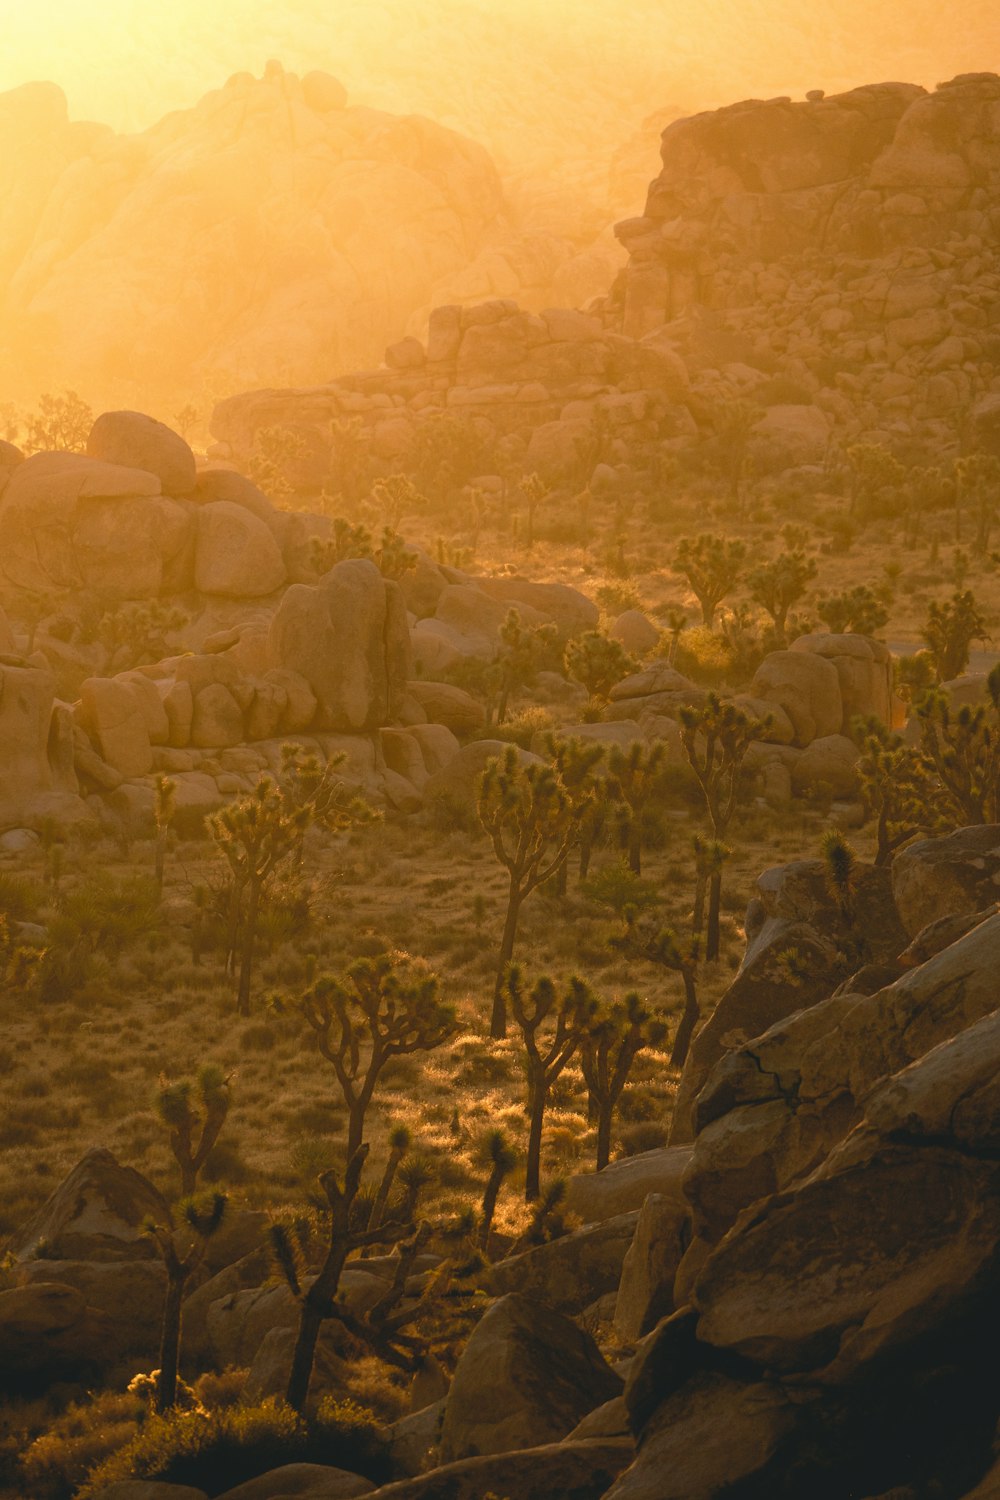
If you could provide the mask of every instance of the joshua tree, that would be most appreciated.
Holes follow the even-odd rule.
[[[38,410],[26,417],[27,435],[24,447],[27,453],[58,450],[83,453],[94,421],[92,410],[75,391],[68,390],[61,394],[45,393],[40,396]]]
[[[156,777],[154,785],[154,820],[156,832],[155,849],[155,876],[158,892],[162,895],[164,880],[166,850],[170,828],[176,809],[176,782],[161,774]]]
[[[856,767],[863,801],[868,814],[875,819],[877,847],[874,863],[878,866],[888,865],[897,851],[920,833],[928,833],[937,825],[938,815],[934,807],[934,784],[917,750],[909,746],[876,718],[854,720],[853,731],[861,752]]]
[[[202,1069],[195,1085],[186,1079],[173,1084],[162,1079],[156,1102],[157,1111],[169,1134],[169,1145],[181,1173],[181,1197],[186,1200],[196,1192],[198,1177],[225,1124],[231,1104],[230,1080],[217,1066],[209,1065]]]
[[[546,653],[552,649],[557,632],[555,625],[550,623],[532,627],[523,624],[518,610],[512,607],[499,631],[500,652],[494,668],[497,682],[496,717],[497,724],[504,724],[511,695],[532,684]]]
[[[227,1201],[225,1195],[216,1193],[204,1207],[191,1199],[181,1205],[177,1216],[182,1221],[178,1227],[172,1214],[167,1224],[147,1223],[146,1232],[154,1239],[165,1266],[167,1278],[162,1319],[155,1407],[159,1414],[168,1411],[176,1404],[184,1292],[192,1276],[202,1265],[210,1240],[222,1223]],[[186,1239],[186,1246],[179,1248]]]
[[[229,1081],[218,1068],[206,1067],[198,1077],[197,1088],[187,1080],[172,1084],[162,1082],[156,1101],[158,1112],[168,1131],[168,1142],[181,1174],[181,1201],[175,1214],[169,1214],[166,1223],[149,1222],[146,1226],[163,1260],[167,1277],[162,1319],[156,1403],[158,1413],[171,1409],[176,1401],[184,1293],[192,1275],[201,1267],[209,1242],[222,1222],[226,1206],[225,1196],[217,1193],[206,1206],[194,1201],[198,1176],[225,1123],[231,1103]]]
[[[681,737],[690,764],[700,785],[716,840],[722,843],[739,800],[740,779],[746,755],[753,740],[759,738],[768,723],[752,717],[729,702],[722,701],[716,693],[709,693],[703,707],[683,706],[680,712]],[[712,960],[718,958],[722,873],[721,866],[713,870],[709,885],[709,904],[705,958]]]
[[[637,663],[619,642],[596,631],[589,631],[571,640],[566,646],[564,661],[567,674],[586,688],[593,706],[606,701],[613,687],[637,669]]]
[[[527,548],[532,548],[534,544],[534,532],[536,511],[551,498],[552,492],[536,472],[523,477],[518,484],[518,493],[523,501],[527,522],[524,540]]]
[[[582,1070],[597,1117],[596,1170],[601,1171],[609,1162],[613,1116],[625,1087],[635,1059],[642,1050],[659,1045],[666,1033],[666,1024],[648,1009],[636,992],[599,1010],[587,1027],[580,1048]]]
[[[253,791],[239,798],[206,821],[217,847],[229,865],[232,879],[229,925],[229,964],[238,974],[238,1014],[249,1015],[253,964],[261,904],[266,888],[280,869],[300,851],[302,840],[314,813],[309,803],[295,805],[270,777],[262,776]]]
[[[899,492],[906,478],[906,471],[890,452],[879,444],[855,444],[847,450],[850,488],[849,514],[869,518],[880,512],[892,514],[897,504]]]
[[[697,992],[697,969],[701,942],[697,935],[682,939],[673,929],[667,928],[652,931],[642,930],[637,922],[627,918],[625,933],[615,944],[628,954],[680,974],[684,988],[685,1004],[680,1023],[676,1032],[670,1056],[671,1067],[683,1068],[694,1031],[700,1018],[700,1009]]]
[[[964,705],[953,712],[944,693],[939,690],[926,694],[917,707],[921,733],[921,764],[934,783],[934,803],[939,813],[949,817],[956,824],[991,824],[1000,820],[1000,665],[993,668],[988,679],[990,707]]]
[[[662,741],[647,745],[636,741],[626,750],[616,746],[611,747],[608,759],[609,772],[617,795],[628,810],[628,856],[630,868],[635,875],[641,875],[641,863],[643,824],[645,812],[656,795],[666,756],[666,747]]]
[[[572,977],[560,998],[553,980],[546,976],[541,977],[528,994],[524,991],[520,971],[513,966],[506,977],[505,988],[511,1011],[521,1033],[526,1053],[527,1100],[529,1119],[529,1134],[526,1157],[525,1199],[530,1203],[540,1195],[540,1162],[543,1122],[550,1089],[581,1045],[597,1004],[582,980]]]
[[[1000,502],[1000,458],[991,454],[976,452],[959,458],[955,465],[956,485],[956,540],[960,540],[960,518],[962,501],[971,501],[976,522],[975,550],[982,555],[988,550],[991,531],[996,522],[998,506]]]
[[[369,1221],[369,1228],[377,1228],[384,1220],[390,1193],[398,1170],[409,1150],[412,1143],[412,1133],[406,1125],[398,1124],[390,1130],[388,1141],[390,1149],[384,1172],[375,1196]]]
[[[385,526],[393,535],[405,516],[423,512],[427,506],[427,500],[410,478],[403,474],[395,474],[376,481],[372,489],[372,501],[378,508]]]
[[[614,801],[615,790],[611,782],[598,774],[604,759],[604,749],[594,742],[573,738],[564,740],[549,732],[544,740],[544,754],[550,762],[571,799],[584,804],[585,812],[579,824],[577,839],[580,851],[579,879],[586,879],[595,840],[599,837],[606,823],[609,805]],[[554,877],[556,893],[561,896],[566,895],[568,860],[564,860]]]
[[[674,567],[684,574],[700,606],[705,627],[712,629],[719,604],[736,588],[740,579],[746,555],[746,547],[741,541],[728,539],[704,532],[694,539],[684,538],[678,544],[674,560]]]
[[[838,594],[819,594],[816,606],[820,617],[832,633],[853,633],[872,636],[886,624],[889,617],[888,602],[885,585],[860,584]]]
[[[762,607],[773,621],[775,646],[782,648],[786,645],[786,629],[789,611],[803,598],[810,582],[816,577],[817,565],[814,559],[807,557],[800,549],[783,553],[771,561],[760,564],[749,573],[747,581],[751,599]]]
[[[488,1132],[477,1154],[477,1163],[490,1169],[483,1195],[479,1233],[479,1244],[484,1253],[488,1252],[493,1220],[502,1183],[516,1165],[517,1155],[503,1129],[495,1128]]]
[[[352,1160],[362,1143],[365,1118],[382,1070],[392,1058],[435,1049],[450,1038],[457,1028],[454,1009],[440,1001],[438,977],[404,953],[386,953],[356,960],[341,978],[322,976],[301,1000],[299,1010],[315,1034],[320,1054],[332,1064],[349,1113],[347,1157]]]
[[[724,843],[714,839],[705,839],[696,834],[692,841],[695,858],[695,889],[692,916],[692,931],[698,938],[703,933],[705,921],[705,901],[711,880],[724,870],[725,862],[733,853]]]
[[[482,776],[477,805],[479,818],[491,841],[497,858],[508,874],[507,908],[498,962],[491,1022],[491,1037],[504,1038],[507,1026],[504,982],[514,951],[520,912],[527,897],[559,871],[575,843],[594,796],[582,773],[576,786],[568,786],[556,765],[521,764],[516,746],[507,746],[503,756],[489,761]],[[604,751],[599,745],[592,747],[595,764]],[[586,758],[581,748],[578,758]]]
[[[854,915],[857,877],[857,859],[854,850],[837,829],[830,829],[824,834],[821,844],[821,854],[824,866],[826,884],[829,893],[836,904],[841,917],[848,926],[852,923]]]
[[[971,590],[955,591],[950,601],[931,603],[922,636],[932,654],[939,681],[949,681],[961,675],[967,668],[972,641],[987,641],[986,621]]]
[[[423,1356],[423,1341],[401,1331],[418,1314],[420,1303],[400,1314],[397,1309],[414,1262],[426,1239],[426,1230],[415,1232],[412,1223],[393,1223],[360,1231],[352,1226],[352,1214],[369,1148],[361,1146],[350,1156],[342,1186],[333,1170],[322,1173],[319,1179],[329,1208],[327,1247],[320,1270],[307,1289],[303,1284],[296,1241],[283,1223],[271,1225],[271,1249],[299,1306],[299,1325],[284,1400],[298,1413],[305,1409],[318,1339],[324,1320],[334,1317],[371,1345],[380,1356],[404,1369],[416,1369]],[[397,1273],[389,1290],[364,1319],[359,1319],[335,1300],[348,1254],[367,1245],[405,1241],[410,1236],[397,1261]]]
[[[666,636],[669,642],[667,649],[667,661],[672,667],[675,663],[681,636],[688,622],[687,617],[681,610],[671,609],[666,616],[667,631]]]
[[[733,400],[722,405],[715,414],[714,421],[717,444],[723,472],[728,480],[732,505],[737,511],[741,508],[743,479],[746,473],[750,439],[754,429],[762,419],[763,411],[743,401]]]

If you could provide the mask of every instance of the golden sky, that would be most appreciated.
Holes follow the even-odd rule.
[[[1000,5],[990,0],[795,0],[0,0],[0,91],[37,77],[54,80],[66,90],[74,117],[96,118],[124,129],[144,128],[169,109],[188,106],[236,70],[260,71],[269,56],[298,71],[321,66],[340,76],[356,98],[394,109],[419,109],[468,128],[476,123],[474,103],[462,96],[480,91],[494,98],[498,124],[510,71],[511,106],[516,104],[516,66],[544,61],[551,69],[636,74],[640,104],[713,105],[750,93],[830,89],[882,77],[930,83],[960,71],[1000,69]]]

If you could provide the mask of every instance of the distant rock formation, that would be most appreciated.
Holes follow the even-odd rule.
[[[978,73],[958,77],[929,94],[915,86],[888,82],[804,102],[751,100],[670,124],[663,133],[661,172],[651,186],[644,213],[616,226],[630,259],[605,309],[617,327],[636,338],[661,329],[693,368],[722,372],[735,395],[749,393],[777,366],[816,392],[816,401],[833,421],[843,421],[851,406],[869,408],[869,426],[915,423],[928,433],[990,387],[1000,350],[1000,76]],[[994,403],[980,414],[984,430],[996,421]]]

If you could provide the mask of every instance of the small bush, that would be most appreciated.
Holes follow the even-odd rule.
[[[117,1481],[129,1479],[154,1480],[202,1489],[214,1496],[276,1468],[293,1463],[325,1464],[358,1473],[378,1484],[388,1479],[390,1470],[386,1441],[371,1414],[355,1404],[323,1398],[314,1417],[304,1419],[288,1407],[269,1401],[253,1407],[228,1407],[212,1412],[180,1412],[150,1417],[136,1436],[94,1469],[77,1493],[77,1500],[96,1500],[103,1489]]]
[[[43,894],[38,886],[28,878],[8,872],[0,872],[0,912],[12,921],[23,921],[31,919],[43,902]]]
[[[660,1121],[645,1120],[630,1124],[619,1131],[619,1138],[622,1156],[630,1157],[665,1146],[667,1139],[667,1129]]]

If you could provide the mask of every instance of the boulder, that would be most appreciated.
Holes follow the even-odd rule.
[[[778,1385],[764,1382],[745,1384],[722,1373],[705,1373],[692,1379],[664,1400],[644,1430],[638,1458],[606,1493],[607,1500],[713,1500],[727,1493],[737,1493],[766,1470],[795,1426],[796,1407]]]
[[[124,1480],[114,1482],[99,1491],[93,1500],[209,1500],[204,1491],[188,1486],[152,1480]]]
[[[3,747],[3,782],[0,791],[0,817],[6,825],[10,820],[22,824],[33,801],[59,788],[50,757],[50,746],[53,727],[54,681],[50,673],[39,668],[4,663],[0,667],[0,743]]]
[[[397,583],[385,580],[371,561],[360,559],[340,562],[315,586],[293,585],[285,593],[271,623],[267,647],[273,666],[296,672],[307,683],[316,700],[319,727],[351,733],[367,732],[388,723],[399,709],[410,675],[410,640],[404,599]]]
[[[230,1365],[245,1367],[251,1364],[265,1337],[273,1330],[293,1330],[298,1326],[299,1310],[297,1301],[285,1282],[230,1290],[208,1306],[205,1315],[205,1326],[213,1356],[220,1369]],[[342,1275],[337,1297],[355,1313],[362,1314],[384,1295],[387,1281],[358,1268],[347,1268]],[[329,1320],[326,1328],[331,1340],[343,1344],[335,1320]],[[240,1280],[238,1263],[228,1281]]]
[[[559,1313],[518,1294],[508,1294],[492,1305],[471,1335],[457,1365],[447,1400],[442,1428],[441,1450],[444,1461],[533,1447],[565,1437],[588,1412],[621,1393],[622,1383],[603,1359],[592,1338]]]
[[[424,788],[424,804],[429,806],[437,802],[449,804],[470,814],[474,813],[482,774],[489,760],[504,756],[507,747],[506,742],[494,740],[477,740],[461,748],[448,765],[428,778]],[[522,765],[543,764],[540,757],[519,749],[518,758]]]
[[[269,595],[281,587],[286,579],[286,571],[280,548],[268,526],[243,506],[229,501],[216,501],[202,506],[198,513],[195,553],[194,587],[201,593],[237,598],[254,598]]]
[[[830,421],[825,412],[815,405],[789,404],[770,406],[753,429],[750,440],[751,451],[762,472],[775,472],[783,469],[822,462],[829,446],[831,429]]]
[[[622,1275],[623,1263],[633,1241],[639,1214],[634,1210],[578,1230],[499,1262],[489,1271],[489,1287],[497,1295],[515,1292],[570,1315],[579,1313],[606,1294],[616,1290]]]
[[[462,689],[445,683],[424,681],[417,679],[407,683],[407,694],[418,703],[426,715],[428,722],[445,726],[458,735],[475,735],[486,725],[486,713],[483,705]]]
[[[822,657],[809,652],[788,650],[770,653],[756,671],[751,688],[751,696],[776,705],[785,711],[792,723],[795,735],[794,744],[802,749],[817,738],[841,733],[844,716],[839,677],[836,667]]]
[[[477,589],[503,602],[509,607],[517,607],[525,620],[532,611],[556,623],[560,641],[599,627],[600,615],[599,607],[580,591],[567,584],[534,581],[518,578],[499,577],[495,578],[476,578],[474,582]]]
[[[0,1386],[23,1397],[27,1390],[61,1379],[77,1380],[106,1364],[107,1319],[88,1306],[80,1290],[51,1279],[0,1290]]]
[[[67,1260],[105,1261],[154,1258],[155,1248],[143,1231],[143,1224],[151,1217],[162,1223],[167,1221],[168,1205],[150,1182],[134,1169],[121,1166],[108,1150],[97,1148],[88,1151],[14,1240],[10,1249],[20,1261],[35,1258],[44,1247],[44,1256]]]
[[[464,1459],[376,1490],[372,1500],[485,1500],[488,1495],[519,1500],[598,1500],[608,1492],[608,1487],[632,1458],[634,1451],[631,1440],[618,1438],[554,1443],[517,1451]]]
[[[727,1055],[710,1074],[696,1104],[699,1132],[684,1188],[693,1208],[696,1233],[707,1241],[717,1242],[745,1207],[765,1196],[783,1191],[813,1170],[865,1117],[866,1101],[883,1082],[990,1016],[997,1007],[992,981],[1000,938],[1000,917],[992,916],[925,963],[871,996],[843,992],[798,1012]],[[978,1095],[977,1074],[969,1074],[967,1059],[976,1042],[945,1056],[955,1063],[954,1088],[969,1078],[970,1100]],[[988,1029],[979,1038],[993,1047],[996,1033]]]
[[[620,642],[629,653],[641,657],[658,647],[661,633],[641,610],[633,609],[625,612],[617,617],[612,624],[609,633],[612,638]]]
[[[277,509],[258,486],[242,474],[227,468],[210,468],[199,471],[192,499],[201,506],[224,501],[239,506],[264,523],[281,547],[286,539],[291,519],[288,513]]]
[[[329,1465],[312,1463],[294,1463],[281,1466],[224,1492],[218,1500],[350,1500],[354,1497],[368,1495],[374,1491],[374,1485],[362,1476]]]
[[[650,1193],[640,1211],[632,1242],[623,1262],[615,1309],[614,1322],[616,1331],[625,1342],[635,1342],[651,1331],[659,1321],[674,1311],[674,1278],[690,1239],[690,1208],[683,1196],[678,1182],[675,1194]]]
[[[128,684],[118,679],[89,678],[82,683],[79,719],[104,761],[126,778],[143,777],[151,772],[153,763],[152,750],[146,717],[139,700]]]
[[[840,686],[843,717],[837,732],[850,736],[854,717],[874,717],[891,727],[893,710],[893,673],[891,652],[884,642],[856,634],[814,633],[797,638],[789,649],[815,655],[831,662],[837,671]]]
[[[244,722],[242,710],[232,691],[221,683],[210,683],[198,691],[194,698],[189,742],[197,748],[224,748],[238,746],[244,740]]]
[[[671,1201],[680,1202],[680,1184],[691,1156],[691,1147],[682,1145],[652,1150],[612,1162],[599,1173],[576,1174],[568,1178],[566,1200],[567,1208],[588,1223],[603,1222],[641,1209],[650,1193],[657,1193]]]
[[[0,498],[0,521],[5,543],[0,565],[10,584],[44,593],[84,589],[113,592],[125,599],[142,599],[161,593],[168,584],[179,590],[187,586],[193,518],[187,505],[162,496],[159,478],[145,471],[112,465],[71,453],[39,453],[16,467]]]
[[[699,1341],[780,1375],[822,1370],[824,1381],[841,1384],[892,1351],[898,1357],[911,1344],[971,1313],[977,1301],[986,1315],[992,1266],[1000,1248],[1000,1167],[937,1144],[898,1144],[860,1131],[799,1187],[771,1198],[739,1224],[710,1257],[695,1285]]]
[[[1000,825],[981,825],[963,828],[942,837],[916,841],[900,851],[892,865],[893,896],[906,932],[912,937],[934,920],[952,914],[978,911],[1000,898]]]
[[[850,797],[858,794],[859,784],[856,766],[860,753],[853,741],[842,734],[835,734],[814,739],[796,758],[791,768],[792,786],[798,795],[814,792],[821,787],[827,787],[834,797]]]
[[[55,1282],[75,1288],[83,1297],[88,1307],[103,1315],[105,1326],[102,1358],[109,1359],[131,1354],[155,1361],[160,1339],[166,1278],[160,1260],[70,1261],[46,1259],[24,1261],[17,1270],[20,1284],[33,1285],[39,1282]]]
[[[858,869],[854,918],[849,923],[829,893],[822,861],[801,861],[767,871],[757,881],[758,896],[749,905],[745,923],[747,947],[738,973],[710,1015],[695,1034],[681,1078],[671,1130],[671,1143],[689,1140],[697,1124],[694,1104],[711,1070],[733,1042],[757,1036],[794,1013],[823,999],[858,965],[852,957],[864,953],[871,962],[893,961],[905,946],[906,936],[897,917],[887,870],[864,866]],[[796,968],[789,970],[785,957],[790,952],[796,953]]]
[[[182,437],[164,424],[144,414],[131,411],[104,412],[95,422],[87,439],[86,455],[101,462],[149,472],[159,479],[164,494],[180,497],[190,494],[196,483],[196,462],[192,450]]]

